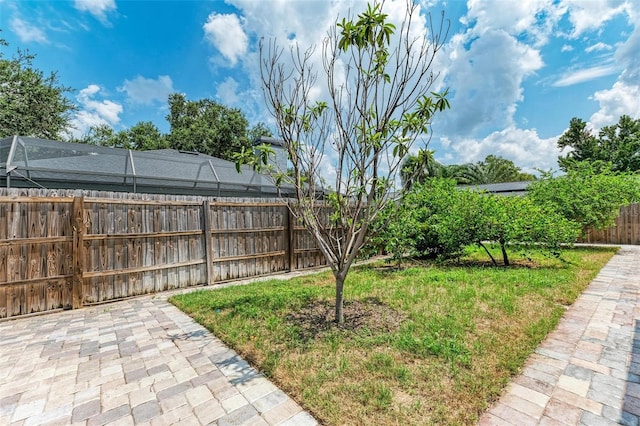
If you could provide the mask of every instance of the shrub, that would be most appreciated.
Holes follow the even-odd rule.
[[[626,173],[612,172],[610,166],[603,163],[585,163],[577,164],[563,176],[554,177],[550,174],[545,174],[542,179],[531,184],[528,190],[528,197],[536,204],[557,212],[565,218],[579,224],[584,232],[589,228],[602,229],[612,225],[619,212],[621,206],[640,200],[640,187],[637,175]]]
[[[574,242],[580,229],[575,223],[545,206],[537,205],[527,197],[505,197],[468,189],[457,189],[453,180],[441,179],[432,179],[425,183],[416,185],[405,196],[400,204],[385,214],[384,223],[377,225],[380,229],[372,244],[387,251],[397,260],[405,256],[452,258],[459,257],[467,246],[476,245],[482,247],[493,262],[497,264],[486,243],[497,243],[500,247],[504,265],[510,264],[506,246],[513,244],[527,246],[533,244],[547,248],[550,254],[558,255],[561,244]]]

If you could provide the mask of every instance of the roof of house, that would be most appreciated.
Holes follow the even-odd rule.
[[[510,196],[511,195],[525,195],[528,187],[533,181],[520,181],[518,182],[512,182],[476,185],[464,185],[459,187],[463,188],[472,189],[477,189],[483,191],[500,195]]]
[[[219,196],[242,196],[275,197],[279,191],[267,176],[253,171],[250,167],[242,166],[241,173],[237,172],[235,163],[200,153],[164,149],[151,151],[134,151],[125,149],[47,140],[31,137],[15,136],[0,140],[0,186],[28,187],[37,186],[48,188],[74,188],[116,191]]]

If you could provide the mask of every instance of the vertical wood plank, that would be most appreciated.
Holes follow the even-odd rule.
[[[0,203],[0,241],[8,238],[9,215],[10,209],[10,203],[6,203],[2,202],[4,203]]]
[[[142,266],[143,257],[142,250],[142,238],[135,238],[133,241],[133,247],[134,253],[132,257],[134,263],[134,267],[138,267]],[[134,283],[133,288],[135,288],[135,295],[145,294],[145,290],[143,284],[143,272],[137,272],[128,275],[135,280]]]
[[[7,316],[7,292],[8,286],[0,284],[0,319],[8,317]]]
[[[238,246],[238,242],[240,234],[234,231],[238,230],[237,225],[238,207],[230,209],[229,219],[230,219],[229,227],[232,233],[230,233],[230,256],[239,256]],[[233,279],[238,278],[239,272],[239,263],[237,260],[230,262],[230,278]]]
[[[151,211],[151,222],[150,224],[152,232],[162,232],[161,214],[162,210],[162,205],[154,205]],[[160,238],[156,238],[149,241],[148,245],[153,245],[153,257],[151,260],[152,264],[157,266],[161,264],[161,250],[162,246]],[[162,270],[158,270],[153,272],[152,278],[153,282],[153,291],[158,292],[163,290],[162,277]]]
[[[61,291],[62,287],[57,280],[48,280],[46,283],[46,294],[45,309],[48,310],[56,309],[62,307],[61,298]]]
[[[178,252],[178,237],[169,237],[167,240],[167,264],[174,264],[179,261]],[[177,231],[178,217],[177,206],[171,205],[169,208],[169,216],[167,224],[169,232],[173,231]],[[168,269],[168,288],[173,289],[179,287],[178,272],[176,267]]]
[[[114,244],[114,257],[113,264],[115,270],[121,270],[126,267],[127,257],[126,245],[123,238],[115,238],[113,242]],[[110,204],[109,212],[113,214],[113,234],[121,234],[126,232],[124,216],[125,206],[123,205]],[[126,274],[119,274],[114,276],[114,298],[121,298],[129,295],[128,284],[128,280]]]
[[[48,227],[47,222],[48,216],[48,212],[51,208],[51,203],[43,202],[39,203],[38,210],[37,237],[48,237]]]
[[[220,244],[220,257],[224,257],[228,256],[229,241],[229,235],[226,231],[224,234],[219,234],[221,239]],[[219,229],[223,230],[227,230],[227,219],[228,215],[226,206],[221,206],[219,218]],[[220,266],[220,270],[221,280],[226,280],[229,278],[228,271],[228,262],[223,262],[219,264]]]
[[[73,244],[72,248],[73,266],[72,293],[72,308],[75,309],[81,308],[83,303],[83,275],[84,267],[83,263],[84,255],[84,205],[84,197],[75,197],[73,201],[71,218],[74,222],[73,229]]]
[[[8,287],[7,302],[7,317],[19,316],[26,313],[24,309],[25,303],[25,285],[17,285]]]
[[[287,219],[286,224],[286,237],[287,241],[288,263],[288,269],[290,272],[295,271],[296,267],[295,252],[295,228],[294,230],[295,222],[295,218],[292,212],[289,207],[287,207],[286,214]]]
[[[9,248],[6,246],[0,246],[0,284],[9,282],[10,278],[8,272],[8,254]]]
[[[202,249],[202,235],[189,235],[187,242],[187,259],[192,260],[202,260],[204,256]],[[187,210],[187,230],[192,231],[202,231],[203,226],[200,220],[200,206],[185,206]],[[183,283],[183,286],[194,285],[202,283],[201,271],[199,265],[193,265],[189,267],[189,283]]]
[[[188,260],[188,236],[178,236],[178,262],[182,262]],[[178,215],[178,219],[177,223],[178,227],[177,231],[184,231],[188,229],[186,209],[182,206],[180,206],[177,211]],[[178,282],[175,284],[178,288],[183,286],[189,279],[189,272],[187,268],[183,266],[178,268]]]
[[[103,265],[103,247],[104,241],[99,241],[85,240],[84,245],[83,272],[94,272],[104,270]],[[84,214],[85,220],[84,225],[85,234],[102,233],[101,230],[102,225],[99,218],[99,208],[97,203],[88,202],[84,204]],[[83,279],[83,303],[92,303],[101,301],[100,292],[101,294],[101,280],[99,276],[93,278]]]
[[[221,238],[219,233],[213,233],[212,236],[212,261],[217,258],[221,256]],[[211,222],[212,230],[220,230],[220,207],[216,204],[211,211]],[[220,264],[216,262],[213,266],[213,282],[215,282],[222,279]]]
[[[213,273],[213,249],[212,245],[211,218],[211,206],[209,201],[205,200],[202,207],[203,211],[204,231],[204,246],[205,250],[206,270],[207,284],[210,285],[214,283],[215,281]]]

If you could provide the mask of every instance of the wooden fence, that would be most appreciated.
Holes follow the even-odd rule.
[[[87,192],[76,192],[71,196],[0,196],[0,319],[107,302],[147,293],[322,266],[326,263],[314,240],[303,227],[298,225],[286,206],[282,202],[247,200],[218,200],[200,197],[115,198],[86,196]]]
[[[589,230],[582,241],[588,243],[615,244],[621,244],[640,245],[640,204],[635,203],[621,208],[619,217],[616,220],[614,225],[607,229],[601,231],[595,230]]]

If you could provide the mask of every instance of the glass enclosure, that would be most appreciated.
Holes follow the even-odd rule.
[[[279,194],[269,177],[255,172],[250,167],[242,166],[242,173],[238,173],[234,163],[204,154],[167,149],[150,151],[135,151],[124,149],[46,140],[28,137],[15,136],[0,140],[0,187],[37,187],[51,189],[83,189],[127,192],[235,197],[274,197]],[[280,191],[289,192],[291,188],[283,187]]]

